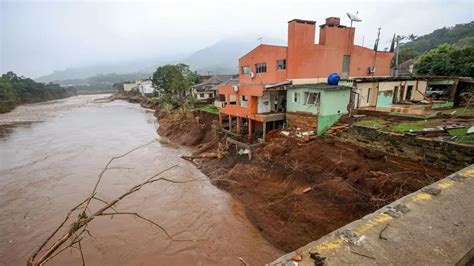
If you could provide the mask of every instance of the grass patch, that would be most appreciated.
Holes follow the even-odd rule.
[[[466,144],[474,144],[474,134],[468,135],[467,136],[467,132],[468,128],[462,128],[458,129],[454,129],[448,130],[449,135],[454,136],[456,136],[456,139],[453,140],[456,142]]]
[[[414,131],[423,129],[424,128],[429,127],[429,122],[424,120],[422,121],[415,121],[403,122],[393,125],[389,127],[389,131],[395,132],[398,133],[404,133],[409,132],[412,130]]]
[[[385,128],[390,122],[383,119],[377,118],[371,118],[367,119],[364,119],[357,122],[355,123],[358,125],[368,126],[373,127],[381,128]]]
[[[445,109],[442,113],[446,115],[451,115],[452,112],[456,111],[455,112],[452,116],[457,117],[461,116],[464,117],[474,117],[474,107],[457,107],[459,108],[455,108],[446,110]]]
[[[198,109],[204,112],[206,112],[212,114],[217,115],[219,114],[219,110],[216,106],[212,105],[208,105],[204,106]]]

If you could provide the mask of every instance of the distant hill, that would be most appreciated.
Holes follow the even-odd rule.
[[[233,74],[238,73],[238,59],[260,44],[259,40],[252,38],[232,38],[220,41],[212,45],[197,51],[190,56],[181,60],[181,62],[189,65],[192,69],[197,71],[201,74],[207,74],[209,70],[213,74]],[[284,41],[277,39],[267,37],[263,37],[263,41],[265,44],[286,45]]]
[[[105,75],[113,73],[118,74],[122,74],[138,72],[146,72],[139,70],[152,66],[156,64],[163,64],[175,58],[163,57],[161,58],[152,58],[144,60],[138,60],[131,62],[126,62],[114,64],[103,64],[90,66],[86,67],[68,68],[69,69],[55,71],[51,74],[36,78],[35,80],[42,82],[52,82],[63,83],[59,81],[71,80],[70,81],[86,79],[94,76],[101,75]],[[79,81],[83,83],[88,81]]]
[[[468,46],[474,46],[474,21],[463,24],[458,24],[452,27],[445,27],[436,30],[431,33],[421,36],[417,37],[413,40],[406,43],[400,46],[400,54],[401,62],[414,58],[419,55],[440,45],[445,43],[454,45],[459,47]]]
[[[136,62],[108,65],[100,65],[88,67],[76,68],[72,68],[54,72],[51,74],[37,78],[36,81],[47,82],[55,82],[64,85],[71,85],[98,84],[98,80],[103,86],[105,83],[110,84],[127,80],[136,79],[149,76],[159,66],[170,63],[184,63],[189,65],[191,69],[203,74],[234,74],[238,72],[238,59],[260,43],[255,37],[246,37],[244,38],[231,38],[222,40],[212,45],[196,51],[188,56],[180,56],[156,58],[152,58],[144,60],[137,60]],[[284,41],[268,37],[264,37],[263,42],[268,44],[285,45]]]

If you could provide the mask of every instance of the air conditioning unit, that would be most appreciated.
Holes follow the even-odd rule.
[[[376,70],[375,66],[372,66],[368,67],[368,73],[374,73]]]
[[[252,79],[255,77],[255,73],[254,72],[250,72],[249,75]]]

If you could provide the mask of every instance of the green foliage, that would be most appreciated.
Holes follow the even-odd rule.
[[[162,66],[158,67],[156,71],[153,73],[152,80],[153,86],[163,95],[163,99],[175,105],[177,104],[183,108],[186,102],[185,97],[185,92],[192,86],[202,81],[198,73],[190,70],[188,65],[183,64],[179,64],[173,65],[169,64]]]
[[[382,128],[386,127],[390,122],[380,118],[367,118],[369,119],[364,119],[357,122],[356,124],[361,125],[373,127]]]
[[[426,120],[422,120],[424,121],[417,121],[401,122],[391,126],[388,130],[392,132],[403,133],[410,132],[411,130],[415,131],[423,129],[429,127],[430,123]]]
[[[62,86],[68,86],[73,85],[77,90],[84,91],[105,91],[118,90],[121,88],[121,84],[126,83],[129,81],[140,80],[148,78],[150,74],[142,73],[124,73],[120,74],[114,73],[107,74],[101,74],[81,79],[75,79],[59,80],[54,82]]]
[[[470,47],[456,48],[455,46],[448,44],[443,44],[425,53],[418,57],[415,66],[415,68],[418,74],[448,76],[474,76],[474,47]]]
[[[435,48],[442,44],[450,44],[460,48],[468,46],[474,46],[474,21],[468,23],[456,25],[448,28],[444,27],[436,30],[429,34],[419,37],[412,35],[406,36],[406,39],[410,41],[400,46],[400,62],[403,62],[409,59],[415,58],[417,56],[422,54],[427,51]]]
[[[474,134],[468,135],[467,136],[467,132],[468,128],[463,128],[459,129],[453,129],[448,131],[449,135],[453,136],[457,136],[456,137],[454,140],[455,142],[467,144],[474,144]]]
[[[451,115],[455,117],[474,117],[474,107],[460,107],[456,108],[450,109],[443,111],[443,114],[447,115]]]
[[[67,90],[57,84],[51,83],[46,84],[42,83],[38,83],[29,78],[19,77],[14,72],[9,72],[0,76],[0,112],[6,112],[14,108],[17,104],[38,102],[67,97],[71,95],[71,90]]]
[[[218,115],[219,114],[219,110],[216,106],[212,105],[206,105],[201,108],[200,109],[200,110],[214,115]]]

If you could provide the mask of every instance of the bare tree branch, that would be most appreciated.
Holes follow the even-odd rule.
[[[96,196],[98,187],[106,171],[111,169],[110,165],[115,160],[122,158],[139,149],[149,145],[155,141],[153,141],[135,148],[119,156],[113,156],[99,174],[96,182],[89,196],[80,203],[67,212],[65,219],[62,222],[34,252],[28,260],[28,265],[42,265],[69,248],[77,248],[80,252],[83,265],[85,265],[85,260],[81,242],[85,233],[94,238],[86,226],[97,217],[102,216],[125,215],[123,214],[132,215],[150,223],[158,228],[165,233],[168,238],[174,241],[196,241],[205,239],[192,240],[178,239],[173,238],[173,235],[169,234],[164,227],[153,221],[142,216],[135,212],[119,212],[113,207],[119,202],[126,197],[138,191],[145,185],[160,181],[178,184],[186,183],[199,180],[200,178],[185,180],[176,180],[160,176],[178,166],[173,165],[148,177],[142,182],[129,188],[128,190],[113,200],[106,201]],[[65,233],[49,246],[47,250],[43,252],[39,258],[37,258],[42,250],[65,225],[70,218],[72,212],[81,209],[76,219],[69,226]],[[92,200],[97,200],[105,205],[94,212],[91,212],[89,205]],[[110,209],[115,212],[107,212]],[[69,245],[65,243],[69,241]]]

